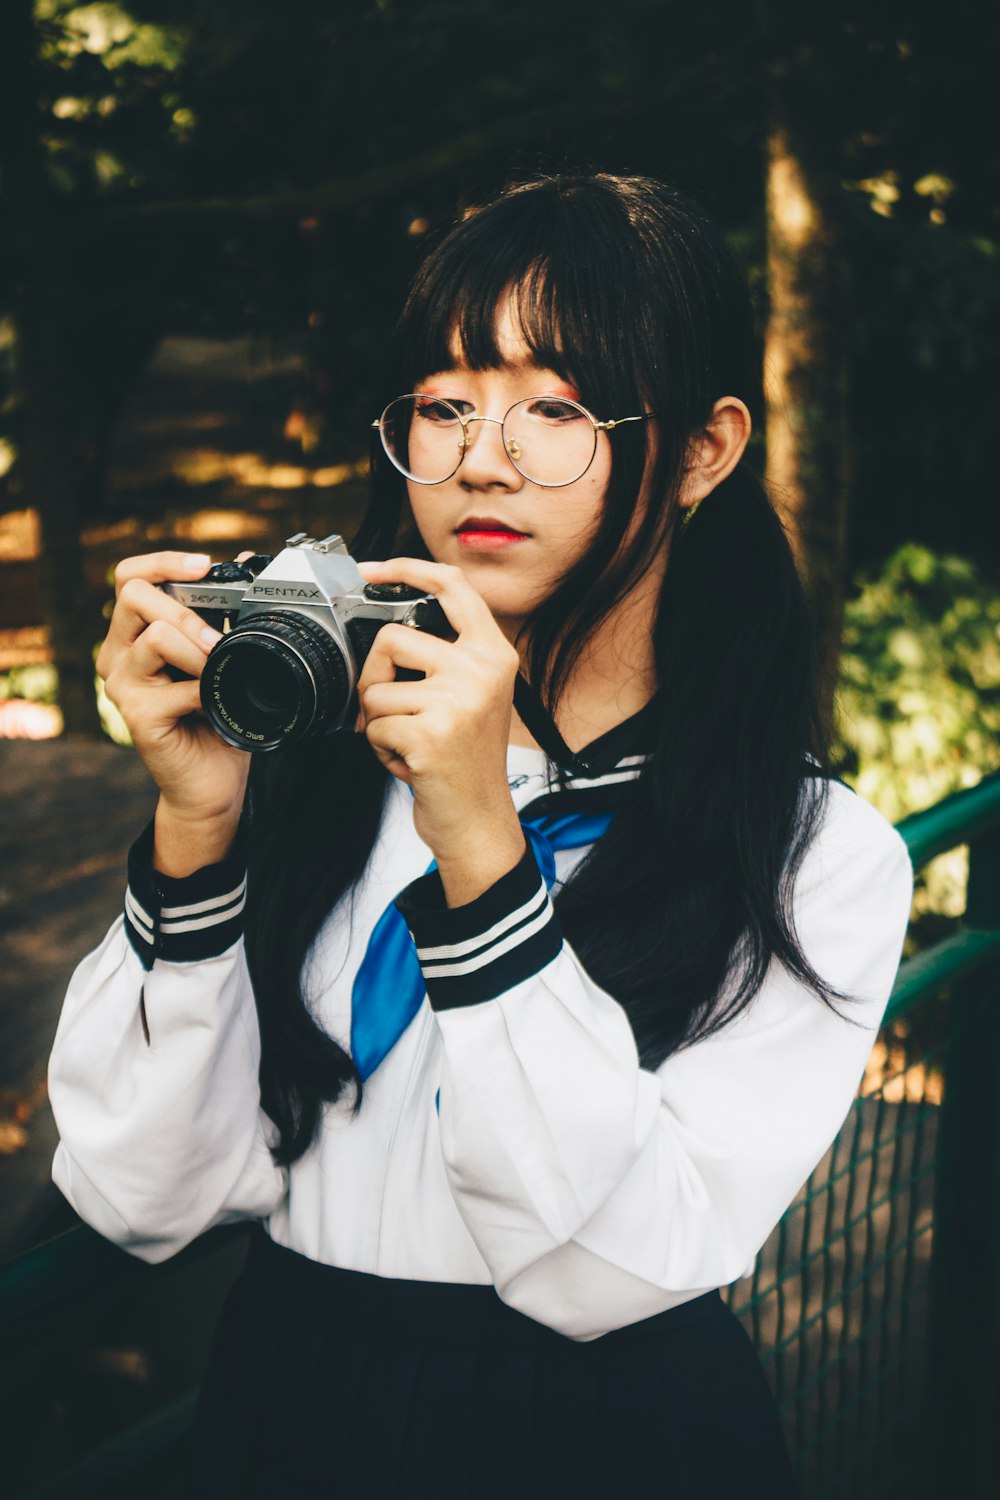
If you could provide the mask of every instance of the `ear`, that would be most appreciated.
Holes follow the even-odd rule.
[[[743,455],[750,435],[752,423],[748,408],[740,398],[725,396],[714,403],[712,415],[707,424],[693,434],[689,444],[685,471],[680,490],[679,503],[685,508],[702,500],[730,475]]]

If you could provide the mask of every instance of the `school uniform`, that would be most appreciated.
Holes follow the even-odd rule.
[[[522,862],[473,903],[450,911],[413,821],[410,789],[393,782],[366,876],[327,919],[305,964],[305,989],[322,1027],[350,1050],[366,1079],[360,1114],[347,1099],[327,1108],[315,1143],[288,1171],[273,1163],[274,1127],[259,1108],[259,1032],[241,934],[246,882],[238,854],[180,881],[151,870],[151,830],[132,849],[124,914],[73,975],[53,1048],[49,1089],[61,1137],[52,1176],[82,1218],[147,1261],[164,1260],[211,1226],[244,1217],[264,1222],[225,1314],[197,1437],[198,1494],[432,1496],[631,1494],[653,1481],[669,1496],[796,1493],[771,1398],[750,1344],[716,1290],[751,1271],[758,1250],[837,1132],[855,1094],[896,974],[910,907],[913,874],[903,839],[873,807],[838,782],[794,886],[794,919],[803,950],[822,978],[860,999],[845,1021],[774,963],[750,1009],[715,1035],[669,1057],[655,1072],[641,1068],[626,1013],[585,971],[560,931],[549,888],[566,881],[644,763],[642,736],[628,724],[600,741],[586,777],[559,773],[539,750],[509,749],[510,793],[530,836]]]

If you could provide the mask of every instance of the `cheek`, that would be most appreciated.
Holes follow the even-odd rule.
[[[547,530],[552,537],[567,548],[583,550],[597,531],[604,510],[608,476],[598,472],[593,477],[589,474],[567,490],[546,492],[550,507]]]
[[[407,489],[411,513],[416,527],[426,544],[431,548],[435,538],[442,532],[442,528],[447,529],[447,517],[445,509],[440,502],[436,503],[433,495],[429,493],[426,487],[408,484]]]

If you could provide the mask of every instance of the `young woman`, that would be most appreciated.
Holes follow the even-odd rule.
[[[372,508],[355,546],[368,581],[402,581],[438,595],[456,639],[385,626],[364,668],[356,729],[248,762],[197,718],[197,683],[171,680],[168,664],[196,677],[216,635],[153,585],[202,573],[208,560],[171,553],[126,560],[99,667],[161,792],[154,823],[131,850],[125,915],[73,976],[51,1063],[51,1095],[61,1134],[53,1176],[85,1220],[139,1256],[160,1261],[214,1224],[245,1217],[265,1221],[222,1321],[195,1444],[198,1495],[627,1496],[653,1480],[671,1495],[795,1494],[774,1405],[747,1339],[717,1292],[743,1273],[844,1120],[894,981],[913,884],[906,847],[889,823],[825,769],[804,600],[782,528],[744,456],[761,389],[747,289],[722,240],[693,205],[653,181],[596,175],[524,183],[462,220],[426,259],[402,315],[381,419]]]

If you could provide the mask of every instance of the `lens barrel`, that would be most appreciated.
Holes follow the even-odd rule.
[[[351,681],[343,651],[322,625],[292,611],[262,612],[235,626],[209,653],[201,679],[201,702],[207,717],[221,738],[238,748],[257,751],[273,750],[298,742],[307,734],[334,728],[342,720],[350,699]]]

